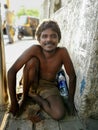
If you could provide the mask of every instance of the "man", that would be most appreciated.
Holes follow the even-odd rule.
[[[14,26],[14,21],[15,19],[14,12],[13,12],[9,10],[7,5],[5,4],[4,3],[4,7],[6,11],[5,10],[5,14],[6,28],[9,41],[8,43],[10,44],[14,42],[14,40],[15,30],[13,26]]]
[[[61,97],[58,90],[56,80],[55,82],[57,72],[61,69],[62,65],[64,65],[67,75],[68,73],[69,79],[69,95],[68,99],[70,103],[72,108],[74,108],[74,96],[76,84],[76,77],[73,65],[67,50],[65,47],[57,47],[58,43],[60,42],[61,36],[60,28],[56,22],[51,20],[46,20],[41,23],[38,28],[36,32],[37,40],[39,41],[39,45],[34,45],[27,49],[16,61],[9,70],[8,73],[8,84],[11,101],[10,113],[11,112],[15,116],[22,107],[26,100],[27,96],[31,96],[41,107],[44,111],[54,119],[59,120],[63,118],[65,114],[65,107]],[[23,93],[22,98],[20,103],[19,105],[16,96],[16,76],[17,72],[24,66],[23,73]],[[37,122],[41,119],[36,118],[32,116],[31,120],[34,121],[35,118],[36,122]],[[35,89],[36,93],[31,92]],[[19,107],[20,104],[20,108]]]

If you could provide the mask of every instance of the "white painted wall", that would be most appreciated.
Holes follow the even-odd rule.
[[[53,19],[57,20],[62,32],[62,37],[60,45],[63,46],[65,46],[68,50],[69,52],[74,65],[77,77],[77,82],[75,100],[76,107],[78,110],[80,115],[84,117],[92,116],[94,118],[98,118],[98,1],[96,0],[66,0],[65,3],[65,5],[52,16],[52,20]]]

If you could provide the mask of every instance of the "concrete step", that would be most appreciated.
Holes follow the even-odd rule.
[[[38,106],[35,104],[27,106],[24,112],[21,116],[17,117],[13,117],[12,114],[8,113],[5,113],[1,126],[0,130],[85,130],[83,125],[80,120],[77,116],[66,116],[63,120],[57,121],[54,120],[44,112],[42,112],[42,114],[45,118],[44,120],[40,121],[41,122],[35,124],[31,122],[31,121],[27,119],[28,113],[27,111],[30,109],[38,109]]]
[[[34,124],[30,121],[25,118],[15,118],[10,114],[6,113],[3,120],[1,127],[1,129],[0,130],[85,130],[82,124],[78,118],[74,117],[70,117],[66,119],[60,121],[56,121],[50,118],[48,118],[39,122],[39,123]]]
[[[35,124],[30,121],[27,117],[28,117],[28,111],[33,110],[38,110],[39,108],[39,106],[38,105],[31,102],[26,102],[28,103],[22,115],[21,113],[21,116],[17,117],[13,117],[12,114],[8,113],[4,111],[0,112],[0,123],[1,125],[0,130],[98,130],[98,120],[89,119],[81,120],[78,115],[77,112],[75,116],[70,116],[66,115],[64,119],[59,121],[56,121],[54,120],[48,115],[43,111],[42,110],[42,114],[45,118],[44,120],[40,121],[41,122]]]

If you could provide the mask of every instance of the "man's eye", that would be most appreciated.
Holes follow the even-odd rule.
[[[58,35],[55,34],[51,35],[51,38],[57,38],[57,36]]]
[[[47,35],[42,35],[42,38],[47,38]]]
[[[59,37],[55,34],[53,34],[49,36],[47,35],[43,35],[40,37],[44,38],[48,38],[48,37],[52,38],[56,38]]]

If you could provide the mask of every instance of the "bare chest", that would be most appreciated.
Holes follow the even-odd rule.
[[[40,74],[44,76],[50,77],[54,77],[61,67],[61,64],[62,66],[60,59],[59,61],[56,57],[54,58],[46,59],[42,59],[40,62]]]

